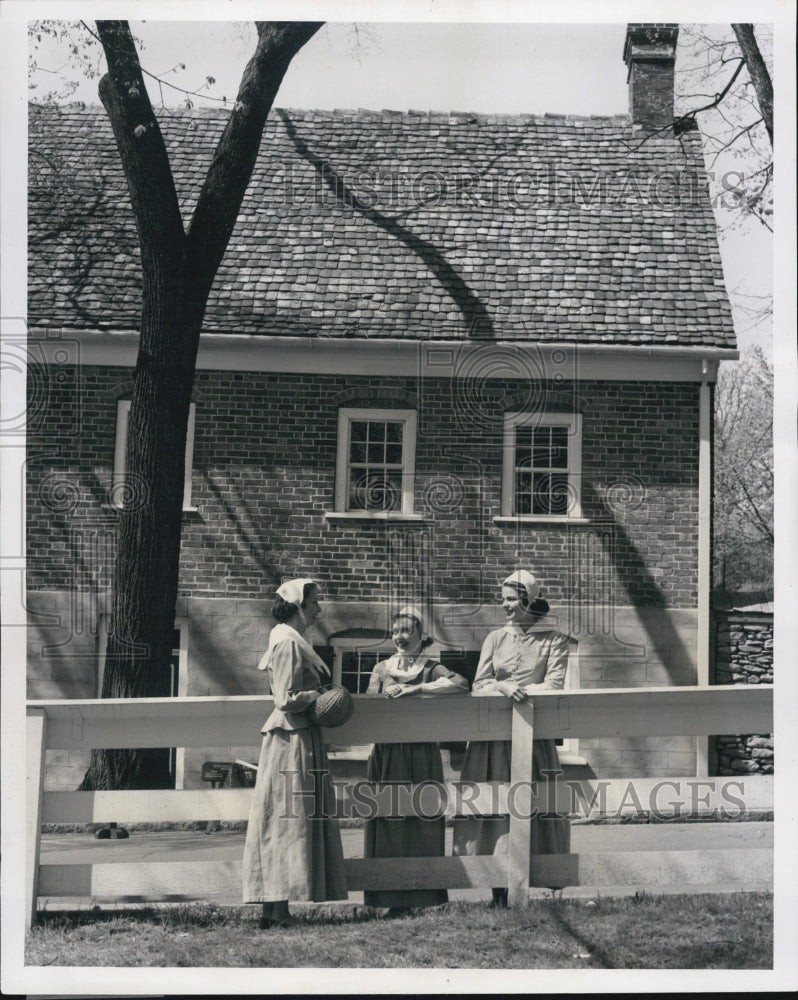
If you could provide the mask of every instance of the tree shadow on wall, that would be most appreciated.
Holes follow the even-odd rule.
[[[238,545],[246,550],[246,554],[253,560],[264,581],[279,578],[280,572],[275,564],[268,559],[262,539],[263,535],[258,535],[256,519],[251,515],[245,498],[237,488],[231,487],[232,499],[227,496],[209,473],[204,472],[203,481],[220,507],[234,527],[234,538],[238,541]],[[249,524],[245,520],[245,514]]]
[[[682,665],[695,663],[695,651],[688,649],[668,612],[670,605],[662,589],[650,571],[648,563],[624,526],[618,519],[612,505],[608,504],[591,483],[583,481],[581,490],[584,509],[591,522],[611,527],[611,531],[596,532],[605,555],[626,593],[629,605],[644,612],[649,608],[665,613],[657,616],[656,625],[653,629],[646,627],[645,614],[641,615],[648,639],[658,658],[665,667],[674,684],[685,684]]]
[[[470,337],[490,338],[495,336],[493,321],[485,305],[435,245],[417,235],[393,218],[385,215],[361,201],[347,185],[329,162],[313,152],[299,135],[293,121],[284,109],[275,109],[275,113],[282,119],[288,135],[298,154],[313,166],[318,176],[342,206],[352,210],[402,243],[424,263],[434,275],[460,312]]]

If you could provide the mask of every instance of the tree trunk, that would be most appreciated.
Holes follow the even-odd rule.
[[[753,24],[731,24],[739,45],[755,90],[760,111],[772,145],[773,145],[773,90],[771,78],[755,37]]]
[[[215,153],[187,235],[184,230],[165,146],[149,100],[128,22],[96,22],[108,63],[108,73],[100,81],[100,96],[111,121],[137,224],[143,270],[141,330],[129,419],[123,510],[119,513],[118,541],[113,583],[112,617],[101,696],[110,698],[167,696],[178,581],[186,436],[197,351],[208,295],[234,226],[256,160],[266,116],[293,55],[322,25],[317,22],[258,23],[258,46],[243,75],[238,99]],[[80,789],[158,788],[170,785],[166,751],[95,750]]]

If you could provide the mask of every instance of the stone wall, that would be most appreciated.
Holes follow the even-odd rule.
[[[773,684],[773,614],[734,612],[715,613],[715,669],[714,676],[716,684]],[[769,774],[774,771],[774,743],[772,734],[716,735],[717,774],[732,775],[740,773]]]

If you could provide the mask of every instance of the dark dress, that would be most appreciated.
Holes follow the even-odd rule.
[[[445,817],[431,819],[412,817],[371,819],[365,822],[364,857],[441,857],[445,855]],[[438,744],[433,742],[375,744],[367,763],[367,780],[379,783],[397,783],[416,784],[429,780],[443,783],[443,767]],[[436,682],[440,689],[467,691],[467,680],[431,659],[420,657],[417,661],[419,669],[406,672],[400,670],[401,657],[396,656],[376,664],[366,693],[378,694],[393,683],[416,684]],[[377,907],[419,907],[437,905],[448,902],[447,889],[414,889],[410,890],[364,890],[364,904]]]
[[[498,681],[514,680],[520,686],[539,685],[541,689],[558,689],[564,686],[568,655],[568,637],[554,630],[524,630],[518,626],[508,625],[489,634],[484,642],[473,686],[473,695],[498,694]],[[496,817],[458,817],[454,824],[454,855],[506,854],[508,850],[509,816]],[[511,780],[511,743],[507,741],[474,741],[468,743],[460,779],[478,782]],[[569,853],[570,848],[570,825],[567,816],[545,815],[531,820],[531,854]],[[561,771],[555,740],[533,740],[532,780],[545,783],[544,771]]]

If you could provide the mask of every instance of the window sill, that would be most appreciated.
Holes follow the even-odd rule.
[[[409,514],[400,512],[380,511],[363,511],[339,512],[325,511],[324,514],[328,521],[383,521],[398,522],[421,523],[425,521],[425,516],[418,514]]]
[[[101,509],[119,512],[120,513],[123,511],[123,507],[117,504],[101,503]],[[194,506],[182,508],[182,514],[199,514],[199,508]]]
[[[591,519],[580,516],[540,515],[521,515],[517,516],[494,516],[492,519],[493,523],[501,526],[505,525],[525,523],[560,524],[589,524]]]

